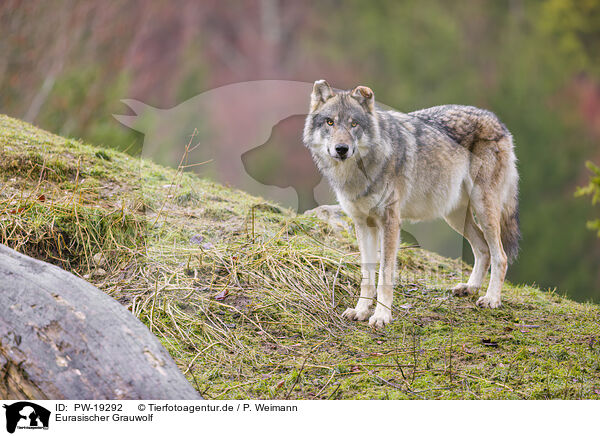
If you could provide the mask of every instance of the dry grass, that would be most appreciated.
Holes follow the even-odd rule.
[[[260,199],[202,180],[186,172],[167,169],[117,153],[57,137],[7,117],[0,117],[0,230],[1,242],[83,276],[127,307],[158,336],[189,379],[206,398],[236,398],[597,398],[600,391],[599,310],[596,305],[575,303],[553,292],[542,292],[534,287],[506,285],[504,308],[494,311],[477,309],[474,298],[453,298],[447,290],[469,270],[460,261],[446,259],[420,249],[404,247],[399,254],[403,273],[395,294],[394,322],[382,332],[369,329],[364,323],[350,323],[339,315],[355,301],[359,280],[357,247],[351,234],[333,235],[327,225],[311,217],[299,216]]]

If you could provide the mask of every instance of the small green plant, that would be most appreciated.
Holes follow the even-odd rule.
[[[592,204],[594,205],[600,202],[600,168],[594,164],[590,160],[585,164],[592,173],[593,173],[591,177],[588,185],[583,187],[578,187],[575,194],[577,197],[585,195],[592,195]],[[600,236],[600,219],[596,219],[594,220],[588,221],[587,226],[592,230],[596,230],[599,238]]]

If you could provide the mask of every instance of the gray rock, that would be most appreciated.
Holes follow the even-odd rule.
[[[89,283],[57,267],[31,258],[0,244],[0,374],[3,380],[0,384],[0,398],[5,399],[164,399],[202,399],[180,372],[173,360],[159,341],[146,326],[116,301]]]

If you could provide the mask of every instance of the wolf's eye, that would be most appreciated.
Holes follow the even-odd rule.
[[[356,127],[358,125],[357,122],[353,121],[352,123],[351,121],[351,127]]]
[[[328,118],[326,121],[326,122],[329,126],[333,126],[334,123],[332,119]]]

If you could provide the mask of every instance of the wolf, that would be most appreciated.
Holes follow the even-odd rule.
[[[471,106],[443,105],[408,113],[384,109],[375,103],[374,92],[367,86],[358,86],[351,90],[335,90],[323,79],[314,83],[303,133],[303,142],[310,151],[318,169],[328,181],[341,207],[354,221],[361,259],[361,291],[356,307],[346,309],[342,316],[352,320],[368,320],[371,326],[381,328],[392,320],[392,301],[401,223],[405,220],[413,221],[428,220],[441,217],[455,230],[467,239],[474,253],[474,266],[467,283],[459,283],[452,289],[455,295],[469,295],[478,291],[491,265],[491,275],[487,292],[477,300],[477,305],[486,308],[501,307],[501,291],[508,265],[517,255],[520,236],[518,212],[518,175],[512,135],[494,113]],[[377,304],[371,316],[371,309],[376,296]],[[378,261],[379,265],[377,286],[375,276]]]

